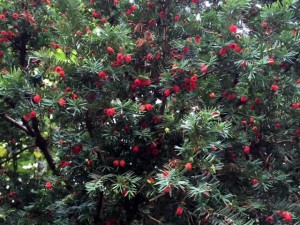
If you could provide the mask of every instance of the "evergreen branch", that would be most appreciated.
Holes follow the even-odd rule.
[[[282,74],[286,73],[287,72],[291,69],[292,65],[295,64],[295,63],[299,57],[300,53],[299,51],[293,58],[292,61],[293,62],[289,64],[289,66],[284,69],[281,73]]]
[[[54,174],[58,176],[60,175],[56,168],[52,157],[50,153],[49,152],[48,148],[48,144],[46,140],[41,134],[38,126],[38,122],[37,118],[32,118],[32,127],[36,135],[36,144],[40,149],[43,153],[48,164],[50,168],[53,172]]]
[[[14,119],[7,115],[9,114],[6,113],[4,113],[0,115],[3,119],[9,122],[16,127],[20,129],[30,136],[33,137],[31,133],[27,130],[27,128],[18,122]]]
[[[8,158],[7,159],[0,162],[0,165],[9,161],[12,159],[14,159],[16,155],[18,155],[27,150],[32,148],[36,147],[36,145],[32,145],[30,146],[29,146],[23,149],[16,153],[14,153],[14,155]]]

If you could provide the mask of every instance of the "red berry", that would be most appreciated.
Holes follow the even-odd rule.
[[[150,26],[156,26],[156,21],[154,20],[150,20],[149,23]]]
[[[176,94],[177,93],[180,91],[180,87],[177,85],[173,85],[173,90]]]
[[[163,93],[165,97],[171,96],[170,95],[171,93],[170,89],[166,89]]]
[[[132,150],[134,150],[132,151],[136,153],[139,152],[139,147],[140,146],[137,145],[133,146]]]
[[[126,63],[130,63],[132,59],[130,55],[126,55],[125,54],[124,59]]]
[[[212,151],[216,151],[217,149],[217,147],[216,146],[212,146],[211,149]]]
[[[270,216],[266,218],[266,221],[272,223],[274,220],[275,219],[271,216]]]
[[[210,98],[215,98],[215,93],[210,93],[209,97],[210,95]]]
[[[243,120],[242,123],[243,125],[247,125],[247,121],[245,120]]]
[[[109,116],[113,116],[115,113],[115,109],[113,108],[109,108],[105,110],[106,114]]]
[[[180,18],[180,15],[175,15],[173,19],[175,21],[173,22],[178,22]]]
[[[255,119],[251,117],[250,116],[249,121],[250,123],[254,123]]]
[[[114,49],[111,47],[107,47],[107,53],[110,54],[114,54]]]
[[[138,86],[136,87],[141,86],[142,82],[141,80],[142,79],[136,78],[133,83],[134,83],[134,85]]]
[[[274,65],[275,61],[273,57],[269,57],[268,60],[268,64],[270,65]]]
[[[201,68],[202,73],[207,73],[208,71],[207,65],[205,64],[203,64],[202,63]]]
[[[48,189],[52,189],[53,187],[51,182],[46,182],[45,186],[47,190]]]
[[[235,33],[237,32],[237,26],[233,25],[232,24],[229,28],[230,32]]]
[[[147,62],[148,61],[149,61],[153,59],[153,55],[149,53],[149,54],[146,55]]]
[[[183,208],[182,207],[178,207],[176,210],[176,215],[182,215],[183,211]],[[194,1],[195,0],[193,0],[193,1]]]
[[[102,79],[105,79],[107,76],[107,72],[103,71],[101,71],[98,73],[98,77]]]
[[[199,44],[201,43],[201,37],[198,35],[196,35],[195,40],[196,43]]]
[[[59,105],[63,107],[66,105],[66,100],[65,100],[62,98],[61,97],[58,101]]]
[[[151,178],[147,179],[147,183],[152,184],[156,181],[155,180],[153,177],[149,177]]]
[[[257,104],[261,103],[261,102],[260,98],[255,98],[254,102]]]
[[[17,20],[19,16],[19,14],[17,13],[13,13],[12,15],[13,19]]]
[[[31,119],[32,118],[36,118],[37,113],[35,112],[37,111],[32,110],[34,111],[31,111],[29,114]]]
[[[250,146],[245,146],[244,149],[244,153],[248,155],[249,154],[251,150]]]
[[[35,95],[33,98],[33,102],[35,103],[39,103],[41,101],[41,97],[39,95]]]
[[[120,163],[119,160],[115,160],[114,159],[113,164],[115,167],[119,166]]]
[[[292,216],[289,212],[285,212],[282,214],[286,222],[291,222],[292,220]]]
[[[117,56],[117,62],[122,62],[124,55],[122,53],[118,53]]]
[[[164,177],[162,178],[167,178],[169,175],[169,171],[163,171],[162,175]]]
[[[280,88],[276,85],[272,85],[271,88],[272,91],[276,91]]]
[[[259,180],[257,178],[253,178],[255,179],[252,179],[252,185],[255,186],[259,183]]]
[[[185,168],[187,170],[191,170],[192,168],[192,164],[190,163],[186,163]]]
[[[245,96],[241,96],[240,100],[241,100],[242,103],[245,103],[247,101],[247,97]]]
[[[79,154],[83,148],[84,147],[80,144],[78,145],[73,146],[72,151],[71,149],[72,154]]]
[[[148,111],[152,110],[153,107],[152,106],[150,103],[146,103],[148,104],[145,104],[145,110]]]
[[[154,4],[152,2],[148,1],[147,4],[148,7],[152,7]]]
[[[262,22],[261,26],[263,26],[261,27],[265,29],[267,27],[267,23],[266,22]]]
[[[130,10],[135,11],[137,7],[136,5],[131,5]]]
[[[224,56],[227,52],[226,48],[221,48],[219,52],[219,55]]]
[[[194,77],[193,75],[190,79],[190,82],[194,83],[197,82],[198,77],[194,75]]]
[[[125,167],[126,163],[124,160],[120,160],[119,164],[120,166],[121,167]]]

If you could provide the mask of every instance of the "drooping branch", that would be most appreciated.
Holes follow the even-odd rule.
[[[33,137],[35,136],[32,136],[32,132],[31,134],[27,129],[27,128],[17,121],[9,116],[7,113],[4,113],[0,115],[3,119],[7,121],[16,127],[20,129],[30,136]]]
[[[48,164],[50,168],[53,172],[56,175],[60,175],[55,166],[55,164],[51,155],[48,149],[48,144],[46,140],[41,134],[40,129],[39,131],[38,120],[37,118],[32,118],[32,127],[36,135],[36,144],[42,152],[43,153]]]

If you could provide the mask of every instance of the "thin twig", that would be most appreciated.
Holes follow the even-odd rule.
[[[5,160],[0,162],[0,165],[9,161],[14,158],[15,158],[15,156],[20,154],[25,151],[32,148],[36,147],[36,145],[32,145],[30,146],[29,146],[23,149],[16,153],[14,153],[14,155],[10,157]]]
[[[165,195],[165,193],[162,193],[150,199],[149,198],[149,202],[152,202]]]
[[[149,215],[147,215],[149,219],[159,224],[163,224],[163,223]]]

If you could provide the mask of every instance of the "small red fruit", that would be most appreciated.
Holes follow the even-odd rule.
[[[115,167],[119,166],[120,163],[119,160],[115,160],[114,159],[113,164]]]
[[[180,18],[180,15],[175,15],[173,19],[175,21],[173,22],[178,22]]]
[[[41,101],[41,97],[39,95],[35,95],[33,98],[33,102],[37,104],[38,103]]]
[[[124,59],[126,63],[130,63],[132,59],[133,58],[129,55],[125,55],[124,58]]]
[[[35,112],[37,111],[32,110],[34,111],[31,111],[29,114],[31,119],[32,118],[36,118],[37,113]]]
[[[156,26],[156,21],[154,20],[150,20],[149,23],[150,26]]]
[[[272,85],[271,88],[272,91],[276,91],[280,88],[276,85]]]
[[[203,64],[202,63],[201,68],[202,73],[207,73],[208,71],[207,65],[205,64]]]
[[[282,214],[286,222],[291,222],[292,220],[292,216],[289,212],[285,212]]]
[[[180,91],[180,87],[177,85],[173,85],[173,90],[176,94],[177,93]]]
[[[209,97],[210,95],[210,98],[215,98],[215,93],[210,93]]]
[[[58,101],[59,105],[63,107],[66,105],[66,100],[65,100],[62,98],[61,97]]]
[[[275,61],[273,57],[269,57],[268,60],[268,64],[270,65],[274,65]]]
[[[80,144],[73,146],[72,151],[71,149],[72,154],[79,154],[83,148],[84,147]]]
[[[110,54],[114,54],[114,49],[111,47],[107,47],[107,53]]]
[[[110,108],[106,109],[106,114],[109,116],[114,116],[115,112],[115,109],[113,108]]]
[[[185,168],[187,170],[191,170],[192,168],[192,164],[190,163],[186,163]]]
[[[183,208],[182,207],[178,207],[176,210],[176,215],[182,215],[183,211]]]
[[[171,93],[170,89],[166,89],[163,93],[165,97],[171,96],[170,95]]]
[[[149,103],[148,103],[146,104],[145,105],[145,110],[148,111],[152,110],[153,106]]]
[[[266,221],[272,223],[274,220],[275,219],[271,216],[270,216],[266,218]]]
[[[162,175],[164,177],[162,178],[167,178],[169,175],[169,171],[163,171]]]
[[[233,25],[232,24],[229,28],[230,32],[235,33],[237,32],[237,26]]]
[[[126,163],[124,160],[120,160],[119,164],[120,166],[121,167],[125,167]]]
[[[134,11],[138,8],[137,7],[136,5],[131,5],[130,10]]]
[[[255,179],[252,179],[252,185],[254,186],[258,185],[259,181],[257,178],[253,178]]]
[[[267,27],[267,23],[266,22],[262,22],[261,26],[263,26],[261,27],[265,29]]]
[[[133,146],[132,151],[136,153],[140,151],[138,150],[140,150],[138,145],[134,145],[136,146]]]
[[[195,42],[198,44],[202,43],[201,42],[201,37],[198,35],[196,35],[195,38]]]
[[[47,190],[48,189],[52,189],[53,187],[51,182],[46,182],[45,186]]]
[[[245,146],[244,149],[244,153],[248,155],[249,154],[251,150],[250,146]]]
[[[247,101],[247,97],[245,96],[241,96],[240,100],[241,100],[242,103],[245,103]]]

